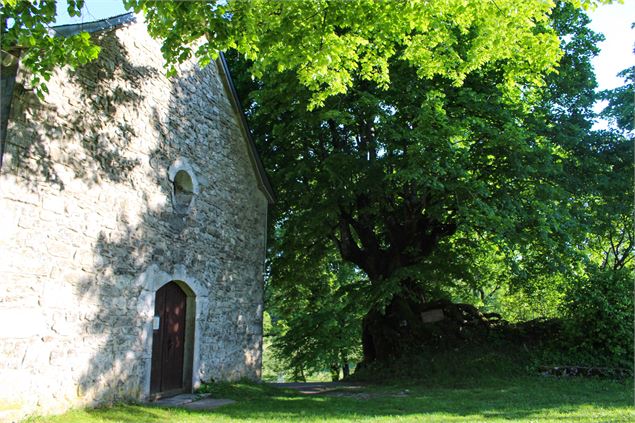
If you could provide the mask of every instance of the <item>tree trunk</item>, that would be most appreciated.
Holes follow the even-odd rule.
[[[345,361],[342,367],[343,373],[343,378],[345,379],[350,376],[350,369],[348,361]]]
[[[299,367],[295,367],[293,370],[292,379],[295,382],[306,382],[306,379],[303,368]]]
[[[339,365],[333,364],[335,365],[331,365],[330,369],[331,377],[332,381],[335,382],[339,381],[339,377],[340,371]]]
[[[365,272],[373,286],[379,286],[385,283],[395,283],[390,279],[399,271],[420,262],[432,253],[442,238],[450,236],[456,232],[458,226],[453,221],[443,222],[427,216],[425,210],[430,204],[430,195],[405,195],[406,201],[395,210],[385,213],[385,231],[377,231],[373,214],[368,212],[372,200],[366,195],[358,194],[353,208],[341,206],[339,220],[332,238],[343,259],[356,265]],[[399,290],[384,309],[371,309],[363,320],[362,339],[364,362],[368,363],[377,360],[385,360],[402,355],[421,338],[421,307],[426,301],[423,286],[414,279],[405,278],[399,281]]]
[[[373,361],[387,361],[403,355],[416,347],[424,332],[422,326],[421,313],[425,308],[425,298],[423,294],[423,289],[407,281],[403,285],[408,287],[395,295],[383,311],[377,309],[369,311],[362,321],[362,343],[364,359],[363,363],[369,363]]]

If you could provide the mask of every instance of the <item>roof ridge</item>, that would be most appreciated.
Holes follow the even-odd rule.
[[[120,27],[126,24],[137,22],[137,16],[132,12],[128,12],[126,13],[94,21],[70,24],[66,24],[57,26],[52,26],[51,28],[58,36],[71,36],[83,32],[92,33],[109,29]]]

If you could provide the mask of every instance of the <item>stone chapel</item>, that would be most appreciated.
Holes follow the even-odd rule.
[[[159,43],[148,35],[141,17],[128,14],[87,24],[56,27],[56,31],[64,36],[87,30],[102,49],[98,59],[78,69],[57,68],[47,85],[49,90],[42,101],[28,88],[28,75],[18,66],[15,75],[2,75],[3,107],[9,113],[2,139],[0,187],[0,421],[26,415],[62,412],[68,408],[130,399],[143,400],[196,389],[202,382],[260,377],[262,341],[263,281],[268,206],[274,197],[255,147],[223,57],[202,69],[193,60],[179,66],[177,75],[167,79]],[[15,84],[9,97],[6,87]]]

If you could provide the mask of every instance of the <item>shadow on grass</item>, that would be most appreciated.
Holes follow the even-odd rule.
[[[622,380],[575,378],[561,378],[537,376],[483,376],[479,379],[453,377],[447,374],[445,379],[438,377],[414,381],[405,379],[381,384],[363,384],[357,389],[344,387],[319,394],[304,394],[289,388],[284,389],[263,383],[219,383],[207,385],[200,391],[212,394],[213,398],[234,399],[237,403],[208,410],[160,409],[145,405],[117,405],[113,407],[81,411],[71,415],[60,416],[59,422],[82,422],[105,421],[142,422],[257,421],[329,421],[333,420],[351,422],[370,420],[387,421],[475,421],[635,421],[635,410],[633,406],[633,380]]]
[[[154,409],[137,405],[118,405],[113,407],[106,407],[87,410],[86,413],[103,421],[117,421],[115,422],[130,421],[148,422],[157,421],[165,421],[165,413],[158,409]]]
[[[508,380],[502,380],[495,386],[476,386],[457,388],[430,386],[420,384],[408,386],[406,392],[403,386],[369,386],[361,389],[369,395],[361,396],[352,392],[340,391],[338,396],[324,395],[305,395],[286,389],[279,389],[264,385],[235,384],[231,385],[212,385],[208,390],[216,397],[235,399],[238,403],[207,412],[191,412],[200,414],[205,413],[230,420],[309,419],[325,420],[332,419],[347,419],[354,420],[370,418],[422,415],[489,419],[494,418],[518,420],[538,418],[557,419],[575,418],[599,410],[603,413],[610,413],[614,409],[619,415],[629,414],[628,407],[632,406],[633,382],[621,382],[606,380],[573,379],[549,379],[537,377]]]
[[[214,384],[207,389],[214,397],[236,399],[237,403],[206,411],[156,408],[142,405],[123,405],[74,412],[45,421],[73,422],[111,421],[126,422],[149,422],[250,421],[359,421],[367,419],[389,421],[399,418],[409,421],[486,421],[494,420],[535,421],[633,421],[635,414],[632,404],[633,383],[604,380],[574,379],[551,379],[531,377],[511,380],[501,380],[498,386],[458,388],[418,385],[365,386],[361,389],[370,396],[356,396],[305,395],[292,390],[275,388],[265,384]]]

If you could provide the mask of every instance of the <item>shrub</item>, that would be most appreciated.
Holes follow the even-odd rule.
[[[565,317],[565,335],[573,353],[592,358],[595,363],[586,363],[596,365],[607,365],[633,368],[634,319],[633,284],[632,273],[628,269],[614,270],[601,270],[597,269],[589,273],[589,277],[568,288],[563,305],[563,313]]]

